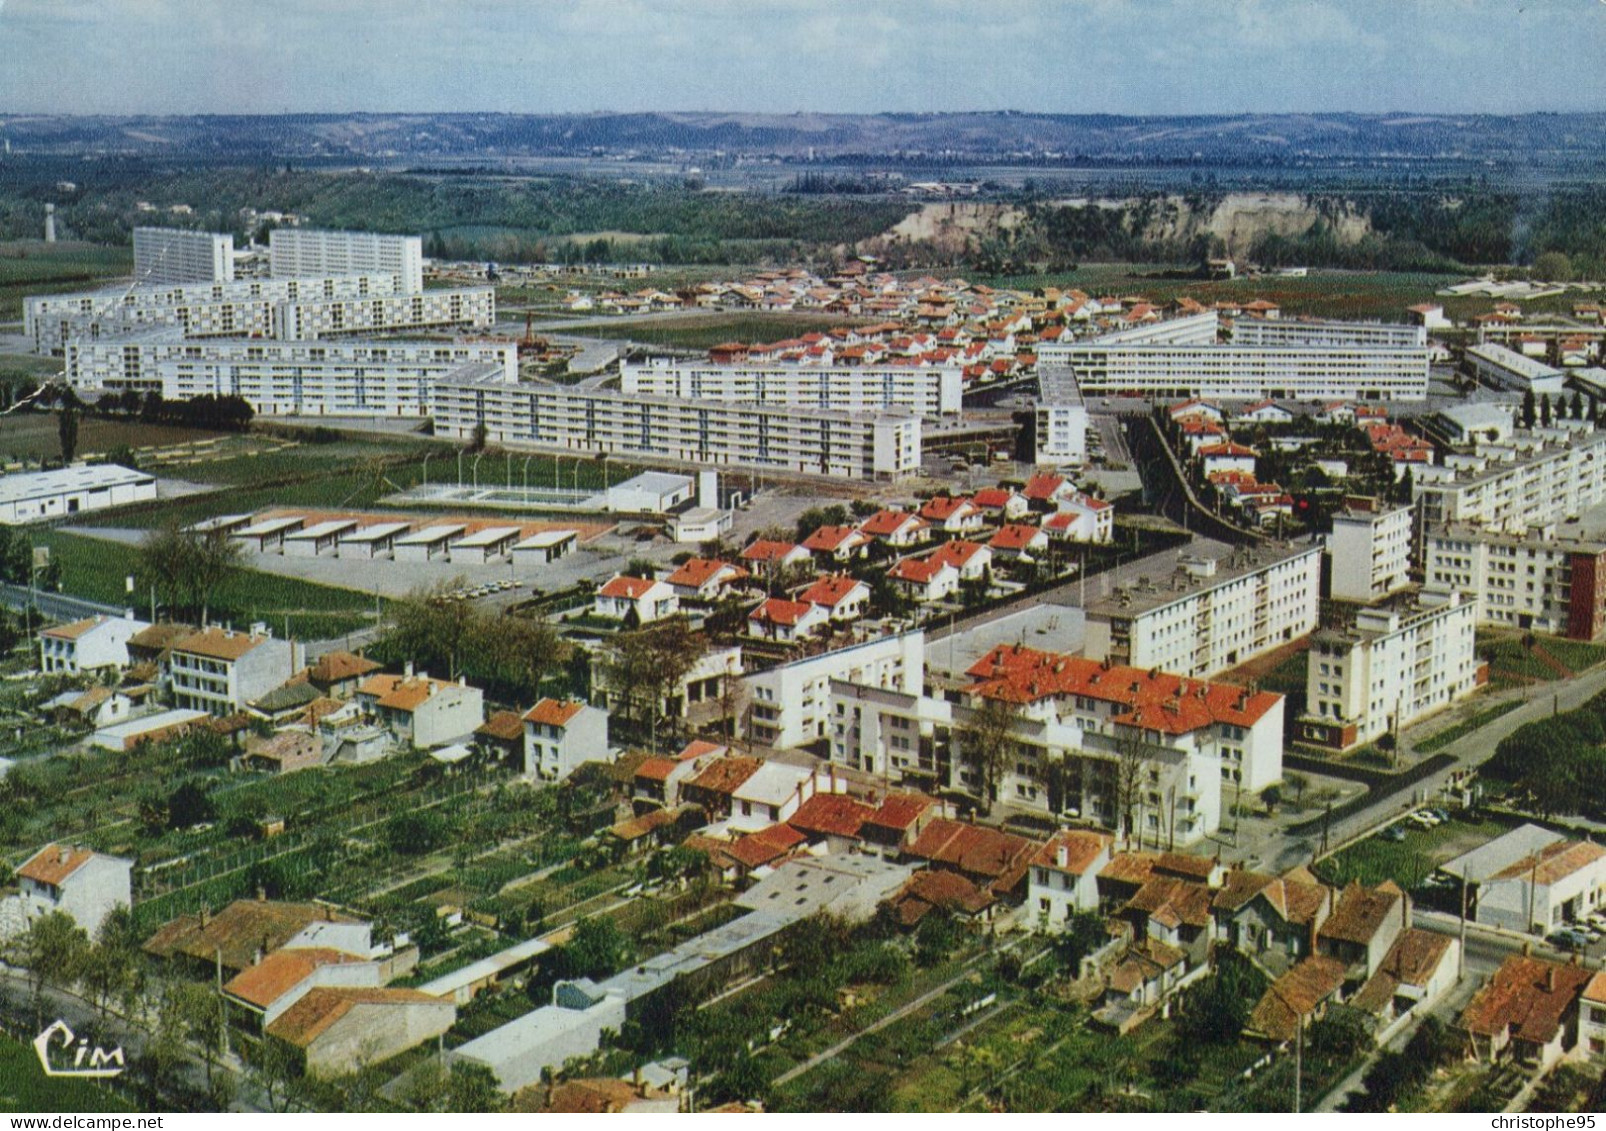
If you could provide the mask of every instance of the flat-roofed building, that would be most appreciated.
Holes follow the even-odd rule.
[[[416,294],[423,291],[423,257],[421,236],[353,231],[342,231],[281,227],[269,232],[270,273],[276,279],[354,273],[384,274],[393,278],[398,294]]]
[[[135,284],[143,286],[233,281],[234,276],[234,248],[232,234],[168,228],[134,227],[132,235]]]
[[[330,519],[286,534],[283,543],[284,554],[288,557],[315,557],[335,552],[342,537],[356,530],[359,524],[356,519]]]
[[[1542,396],[1558,396],[1563,393],[1566,376],[1563,371],[1500,344],[1486,343],[1467,347],[1464,357],[1467,372],[1481,382],[1498,389]]]
[[[1486,671],[1476,655],[1477,602],[1455,590],[1423,589],[1414,601],[1395,607],[1361,608],[1348,628],[1319,630],[1312,639],[1307,672],[1307,714],[1297,721],[1300,741],[1342,751],[1401,730],[1475,692],[1486,681]]]
[[[289,535],[301,529],[306,524],[303,516],[280,516],[262,519],[230,532],[230,539],[248,550],[261,553],[283,552],[285,540]]]
[[[1094,659],[1204,679],[1310,633],[1317,627],[1320,601],[1321,546],[1270,544],[1261,546],[1191,551],[1180,556],[1174,576],[1120,588],[1087,606],[1086,654]]]
[[[621,364],[620,389],[627,393],[673,398],[861,412],[901,409],[929,417],[958,414],[962,407],[962,368],[952,365],[847,365],[816,363],[757,363],[720,364],[669,357],[650,357]]]
[[[434,524],[398,537],[393,544],[394,559],[399,562],[427,562],[448,556],[451,543],[462,535],[468,528],[463,524]]]
[[[732,465],[856,479],[893,480],[916,474],[921,460],[921,418],[907,412],[852,413],[806,408],[676,399],[536,381],[508,384],[482,366],[467,366],[436,385],[436,425],[438,434],[466,438],[484,430],[487,441],[502,445],[663,459],[706,465]]]
[[[1413,489],[1419,512],[1419,531],[1447,524],[1473,524],[1492,531],[1513,533],[1578,517],[1582,512],[1606,500],[1606,432],[1596,431],[1589,422],[1566,420],[1548,427],[1514,431],[1504,442],[1481,441],[1463,450],[1442,453],[1441,463],[1416,465],[1413,469]]]
[[[1454,525],[1429,529],[1423,537],[1423,574],[1426,584],[1459,588],[1477,601],[1479,620],[1482,624],[1555,634],[1579,640],[1596,640],[1606,634],[1606,540],[1573,533],[1551,522],[1514,535],[1491,532],[1475,525]]]
[[[343,535],[339,540],[338,551],[339,558],[376,559],[391,556],[395,540],[413,528],[411,522],[381,522],[367,525]]]
[[[1337,348],[1361,345],[1398,348],[1425,348],[1427,344],[1426,326],[1419,325],[1316,319],[1269,319],[1249,318],[1235,322],[1231,339],[1237,344],[1269,346],[1302,345]]]
[[[1414,508],[1409,505],[1392,505],[1373,498],[1349,497],[1332,518],[1333,528],[1327,539],[1327,550],[1331,565],[1331,595],[1336,599],[1363,603],[1377,600],[1408,585],[1414,526]]]
[[[54,470],[12,473],[0,476],[0,525],[18,525],[156,499],[156,478],[148,473],[110,464],[78,465]]]
[[[1034,459],[1039,463],[1082,465],[1087,461],[1086,433],[1088,420],[1087,411],[1074,375],[1067,367],[1039,364],[1039,398],[1034,410]]]
[[[462,536],[450,543],[449,556],[452,564],[481,565],[501,560],[520,539],[521,530],[517,527],[491,526]]]
[[[573,552],[578,542],[578,533],[573,530],[549,530],[538,532],[516,543],[511,551],[514,564],[527,566],[550,563]]]

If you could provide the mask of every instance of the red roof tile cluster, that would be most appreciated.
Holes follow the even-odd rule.
[[[924,525],[921,519],[910,513],[898,510],[882,510],[863,521],[859,528],[862,533],[874,537],[883,538],[895,535],[912,523],[918,526]]]
[[[1304,958],[1274,982],[1251,1012],[1247,1028],[1278,1042],[1294,1039],[1301,1024],[1308,1024],[1319,1006],[1339,992],[1344,983],[1347,969],[1341,961],[1324,956],[1312,955]]]
[[[80,846],[59,845],[48,844],[17,869],[16,875],[46,886],[58,886],[94,857],[93,850]]]
[[[987,827],[939,817],[930,822],[907,849],[909,855],[929,860],[935,865],[948,867],[989,882],[992,891],[1001,894],[1014,888],[1022,879],[1041,843],[1023,837]]]
[[[598,591],[600,595],[608,598],[638,600],[645,596],[658,583],[654,580],[621,575],[610,580]]]
[[[888,574],[892,579],[926,585],[936,578],[948,563],[934,556],[923,557],[907,557],[899,560],[889,569]]]
[[[1032,477],[1026,484],[1022,492],[1029,501],[1042,502],[1050,500],[1065,487],[1066,481],[1062,476],[1041,474]]]
[[[749,620],[791,627],[798,625],[814,608],[813,604],[803,601],[792,601],[784,598],[772,597],[767,599],[749,614]]]
[[[967,507],[975,507],[969,498],[959,497],[936,496],[927,501],[921,508],[919,514],[921,518],[931,522],[946,522]]]
[[[866,588],[864,584],[851,576],[843,575],[822,575],[798,594],[799,601],[834,609],[859,589]]]
[[[1085,874],[1112,845],[1113,840],[1110,836],[1088,830],[1062,830],[1054,835],[1036,854],[1032,862],[1035,866],[1059,871],[1079,876]],[[1062,848],[1065,858],[1062,863],[1060,857]]]
[[[1127,711],[1114,717],[1116,723],[1181,735],[1221,722],[1250,728],[1282,699],[1271,692],[1253,692],[1235,685],[1190,679],[1121,665],[1107,666],[1086,658],[1039,651],[1016,645],[1000,644],[967,671],[977,682],[969,689],[976,695],[1021,704],[1052,697],[1079,696],[1124,706]]]
[[[768,540],[756,540],[743,549],[740,555],[741,560],[757,563],[768,563],[779,562],[800,548],[796,543]]]
[[[857,838],[863,826],[876,815],[876,808],[843,794],[817,793],[805,801],[788,819],[788,823],[794,828],[811,835]]]
[[[1028,549],[1033,541],[1041,535],[1040,528],[1022,524],[1005,524],[995,533],[988,544],[993,549],[1008,552],[1019,552]]]
[[[748,576],[746,571],[729,563],[716,559],[692,558],[675,570],[666,580],[671,585],[695,589],[699,589],[712,582],[728,571],[730,575],[728,580],[735,581]]]
[[[1509,1031],[1514,1038],[1541,1044],[1548,1043],[1593,978],[1593,972],[1582,967],[1525,956],[1513,956],[1506,959],[1486,985],[1477,992],[1462,1014],[1460,1025],[1476,1036],[1494,1037]]]
[[[938,563],[945,563],[961,570],[986,548],[978,543],[956,539],[944,544],[931,554],[929,558]]]
[[[586,704],[576,701],[561,701],[544,698],[533,707],[523,717],[526,721],[561,728],[566,726],[583,708]]]
[[[996,896],[957,872],[934,869],[925,869],[915,873],[890,901],[901,924],[906,927],[915,926],[934,909],[967,915],[979,914],[996,903]]]
[[[822,526],[813,531],[801,544],[807,549],[814,552],[836,552],[856,537],[863,538],[859,530],[850,526]]]

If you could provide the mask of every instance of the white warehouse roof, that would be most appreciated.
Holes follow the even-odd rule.
[[[77,466],[46,471],[17,473],[0,476],[0,505],[83,491],[100,490],[155,482],[155,476],[113,464]]]

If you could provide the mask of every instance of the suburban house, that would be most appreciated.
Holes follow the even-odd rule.
[[[925,558],[906,557],[895,563],[887,573],[897,589],[917,603],[929,603],[950,597],[958,591],[960,579],[959,570],[947,562],[930,557]]]
[[[219,966],[227,973],[239,972],[259,962],[262,957],[298,939],[312,941],[306,933],[322,934],[322,924],[336,924],[371,933],[371,926],[322,904],[307,902],[288,902],[259,899],[238,899],[215,913],[202,912],[182,915],[161,926],[145,943],[143,949],[157,958],[185,963],[195,972],[209,974]],[[360,934],[342,943],[343,947],[357,948],[363,942]],[[361,954],[368,954],[372,947],[361,945]]]
[[[931,560],[952,565],[959,573],[960,581],[974,581],[983,579],[990,568],[992,560],[992,551],[987,546],[974,542],[956,539],[945,543],[928,556]]]
[[[813,770],[781,762],[766,761],[731,792],[730,824],[732,828],[751,831],[786,821],[815,793]]]
[[[994,895],[1018,903],[1025,897],[1026,879],[1031,863],[1043,843],[999,830],[946,818],[937,818],[930,821],[905,850],[906,857],[928,861],[931,868],[957,872]]]
[[[905,548],[928,542],[931,536],[931,524],[919,516],[898,510],[882,510],[864,520],[859,527],[861,533],[895,548]]]
[[[1108,502],[1079,494],[1062,501],[1060,510],[1044,519],[1042,529],[1051,539],[1063,541],[1104,544],[1111,542],[1114,534],[1114,509]]]
[[[633,616],[638,624],[646,624],[674,614],[679,609],[679,599],[674,588],[663,581],[619,575],[607,582],[597,591],[594,601],[594,613],[599,617],[622,620]]]
[[[797,593],[798,601],[819,606],[825,609],[833,622],[843,622],[855,620],[863,616],[870,599],[870,589],[866,584],[848,575],[823,575]]]
[[[1279,877],[1238,868],[1228,873],[1212,901],[1212,913],[1215,923],[1215,937],[1230,944],[1235,950],[1254,956],[1278,955],[1292,961],[1314,953],[1317,934],[1333,905],[1333,892],[1302,867]]]
[[[553,783],[565,779],[583,762],[609,760],[608,712],[578,701],[562,701],[545,698],[524,714],[524,777]]]
[[[52,843],[44,847],[16,869],[23,919],[30,920],[57,911],[67,914],[93,938],[107,915],[118,906],[131,907],[132,860],[96,852],[86,847]]]
[[[979,885],[960,872],[927,868],[915,872],[888,902],[899,925],[905,928],[915,928],[933,911],[940,911],[961,922],[984,923],[991,919],[999,900],[985,885]]]
[[[817,559],[841,563],[865,556],[868,547],[875,539],[853,526],[822,526],[813,531],[801,544]]]
[[[771,575],[779,570],[811,561],[811,555],[808,549],[796,543],[759,539],[750,543],[741,551],[739,558],[751,572]]]
[[[1377,970],[1350,1000],[1349,1004],[1376,1017],[1384,1028],[1434,1000],[1455,984],[1461,943],[1452,936],[1408,927],[1400,933]]]
[[[219,716],[231,714],[286,682],[303,667],[303,647],[297,642],[274,639],[260,623],[248,633],[214,626],[184,637],[170,646],[167,663],[174,707],[206,711]]]
[[[1294,413],[1271,400],[1261,400],[1247,406],[1235,414],[1235,419],[1260,424],[1281,424],[1291,422],[1294,418]]]
[[[1457,1026],[1467,1034],[1477,1059],[1494,1063],[1507,1058],[1525,1066],[1548,1069],[1576,1048],[1579,1036],[1581,1000],[1595,973],[1579,965],[1514,954],[1506,959],[1485,985],[1478,990],[1461,1015]]]
[[[437,997],[415,989],[326,985],[313,987],[265,1026],[264,1033],[293,1049],[303,1071],[311,1077],[337,1076],[351,1073],[442,1036],[456,1020],[456,1003],[450,998]]]
[[[1581,995],[1579,1027],[1579,1047],[1589,1055],[1594,1056],[1606,1051],[1606,973],[1596,972]]]
[[[43,704],[42,708],[63,725],[85,727],[98,730],[127,719],[133,709],[133,701],[128,695],[109,687],[96,685],[83,690],[66,691]]]
[[[1037,474],[1028,480],[1021,492],[1033,509],[1051,511],[1057,509],[1061,500],[1074,494],[1076,489],[1074,483],[1062,476],[1051,474]]]
[[[1386,880],[1370,890],[1353,881],[1344,889],[1333,910],[1317,932],[1317,953],[1339,960],[1363,979],[1370,976],[1376,971],[1402,931],[1410,926],[1411,898],[1391,881]]]
[[[712,820],[724,819],[732,814],[734,793],[765,764],[760,759],[744,756],[728,755],[712,760],[695,775],[683,781],[680,786],[679,802],[701,805]]]
[[[1165,996],[1182,984],[1190,971],[1187,956],[1183,950],[1152,937],[1132,942],[1107,972],[1099,1007],[1092,1015],[1094,1021],[1121,1034],[1128,1032],[1149,1017]]]
[[[1012,522],[1026,515],[1030,509],[1030,503],[1025,496],[1011,489],[1002,487],[980,489],[971,497],[971,501],[988,516],[1000,518],[1006,522]]]
[[[919,511],[919,517],[933,527],[953,536],[968,534],[981,530],[986,520],[986,513],[970,499],[961,497],[936,496],[926,502]]]
[[[1276,1044],[1282,1044],[1294,1040],[1299,1031],[1325,1016],[1328,1006],[1342,1000],[1341,994],[1346,981],[1347,967],[1343,961],[1322,955],[1310,955],[1301,960],[1273,982],[1251,1012],[1246,1028],[1247,1032]]]
[[[383,674],[370,677],[357,690],[355,701],[363,712],[378,721],[398,743],[424,750],[470,737],[484,719],[483,691],[462,682],[445,681],[409,673],[400,676]]]
[[[1110,860],[1113,838],[1105,834],[1086,830],[1062,830],[1054,835],[1034,856],[1028,876],[1027,909],[1034,923],[1046,929],[1062,929],[1075,912],[1097,912],[1099,905],[1097,874]]]
[[[149,627],[143,622],[124,617],[96,616],[75,622],[46,629],[40,632],[40,670],[45,674],[76,674],[110,668],[122,669],[130,663],[127,644],[131,637]]]
[[[330,698],[343,700],[351,698],[362,680],[380,670],[382,665],[374,661],[344,650],[335,650],[321,656],[307,671],[307,679],[321,694]]]
[[[1254,449],[1231,441],[1202,445],[1198,450],[1197,454],[1204,476],[1225,471],[1237,471],[1251,474],[1255,473],[1258,454]]]
[[[275,773],[287,773],[322,765],[324,748],[321,732],[314,728],[290,727],[279,730],[268,736],[251,735],[245,739],[241,759],[244,768]]]
[[[663,579],[669,585],[680,600],[717,601],[729,593],[732,585],[751,576],[746,569],[715,559],[691,558]]]
[[[1038,526],[1011,523],[1003,526],[989,539],[988,546],[995,556],[1030,561],[1034,560],[1047,550],[1050,536]]]
[[[747,618],[747,632],[750,636],[789,643],[809,639],[830,622],[830,610],[822,605],[773,597],[761,603]]]
[[[381,966],[379,962],[329,946],[287,946],[265,955],[257,962],[241,971],[222,986],[223,996],[233,1014],[250,1030],[260,1032],[317,986],[336,986],[378,988],[382,983]]]

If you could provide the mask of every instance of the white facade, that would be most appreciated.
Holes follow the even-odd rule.
[[[607,761],[609,756],[608,712],[586,704],[544,700],[524,715],[524,777],[549,782],[562,781],[585,761]]]
[[[96,616],[85,620],[44,630],[40,634],[40,670],[46,674],[77,674],[109,667],[121,669],[128,665],[127,643],[130,637],[148,627],[147,623],[125,617]]]
[[[1107,836],[1083,830],[1068,830],[1057,833],[1035,857],[1028,875],[1027,909],[1033,925],[1049,930],[1062,929],[1075,913],[1096,913],[1100,905],[1096,879],[1099,871],[1110,862],[1112,842]]]
[[[747,722],[749,739],[775,748],[789,748],[812,743],[830,737],[832,713],[832,680],[918,695],[924,678],[924,634],[917,631],[879,638],[782,665],[743,677],[750,699]]]
[[[1488,343],[1468,347],[1465,352],[1466,365],[1471,374],[1481,382],[1499,389],[1525,393],[1530,391],[1536,396],[1559,396],[1564,390],[1565,374],[1559,370],[1500,344]]]
[[[898,479],[917,473],[921,456],[921,418],[912,414],[863,414],[656,397],[535,381],[508,386],[497,372],[470,365],[437,385],[436,427],[439,435],[469,438],[483,425],[489,443],[682,461],[706,465],[735,465],[859,479]]]
[[[1086,435],[1088,423],[1088,414],[1073,374],[1068,369],[1039,365],[1039,397],[1034,414],[1036,462],[1063,465],[1084,465],[1087,461]]]
[[[342,274],[384,274],[394,278],[398,294],[417,294],[423,291],[422,237],[365,232],[317,230],[298,228],[275,228],[269,235],[270,274],[275,278],[285,278]]]
[[[1415,510],[1410,506],[1383,506],[1349,506],[1333,515],[1333,529],[1326,542],[1331,564],[1331,595],[1336,599],[1366,603],[1385,596],[1408,584]]]
[[[71,342],[65,352],[67,378],[77,388],[160,392],[164,399],[179,400],[206,395],[243,397],[259,415],[426,416],[434,412],[436,383],[468,363],[488,366],[486,372],[510,384],[517,381],[517,346],[511,343],[370,341],[345,340],[281,341],[246,339],[186,340],[168,330],[128,338]]]
[[[112,464],[80,465],[49,471],[12,473],[0,476],[0,524],[18,525],[156,499],[156,479],[153,475]]]
[[[1413,466],[1413,487],[1423,527],[1454,523],[1471,523],[1493,531],[1520,533],[1529,527],[1562,522],[1606,500],[1606,432],[1596,432],[1588,422],[1567,420],[1552,426],[1514,433],[1508,442],[1481,442],[1474,450],[1446,454],[1441,464]]]
[[[248,634],[214,626],[174,644],[168,661],[173,703],[179,708],[205,711],[218,716],[227,716],[285,683],[304,666],[304,649],[298,642],[275,639],[260,628]]]
[[[1427,347],[1364,343],[1336,345],[1300,344],[1163,344],[1098,340],[1042,344],[1038,363],[1070,367],[1084,395],[1135,394],[1159,398],[1202,397],[1290,400],[1329,400],[1339,398],[1368,400],[1419,401],[1426,398],[1429,363]]]
[[[1563,536],[1554,524],[1544,524],[1518,536],[1493,533],[1471,525],[1428,529],[1423,538],[1423,574],[1426,584],[1459,589],[1477,601],[1480,623],[1592,640],[1606,630],[1606,542]]]
[[[1199,554],[1184,555],[1174,579],[1155,579],[1147,589],[1123,589],[1088,606],[1085,653],[1088,657],[1204,679],[1307,634],[1317,627],[1320,597],[1321,547],[1312,545],[1290,549],[1273,546],[1235,549],[1219,559]]]
[[[1267,346],[1304,345],[1337,348],[1363,345],[1396,348],[1425,348],[1427,344],[1426,328],[1420,325],[1324,320],[1246,318],[1235,321],[1232,337],[1235,344]]]
[[[483,691],[460,680],[456,682],[433,679],[425,675],[372,676],[358,688],[354,699],[360,709],[377,719],[400,744],[409,744],[418,749],[429,749],[467,738],[484,720]]]
[[[178,229],[135,227],[132,234],[135,284],[140,286],[233,281],[234,276],[234,248],[231,234]]]
[[[1312,641],[1307,669],[1307,715],[1298,722],[1302,740],[1344,750],[1400,730],[1478,690],[1480,666],[1475,647],[1477,602],[1454,590],[1422,590],[1414,607],[1399,609],[1369,608],[1358,611],[1353,628],[1319,632]]]
[[[16,870],[25,917],[30,919],[58,911],[68,915],[93,938],[107,915],[118,906],[131,907],[131,874],[133,861],[96,852],[77,846],[50,844],[43,848]]]
[[[958,414],[962,407],[962,370],[955,366],[923,366],[791,364],[719,364],[653,356],[638,362],[622,362],[620,388],[626,393],[670,398],[813,408],[830,411],[865,412],[899,409],[930,417]]]

